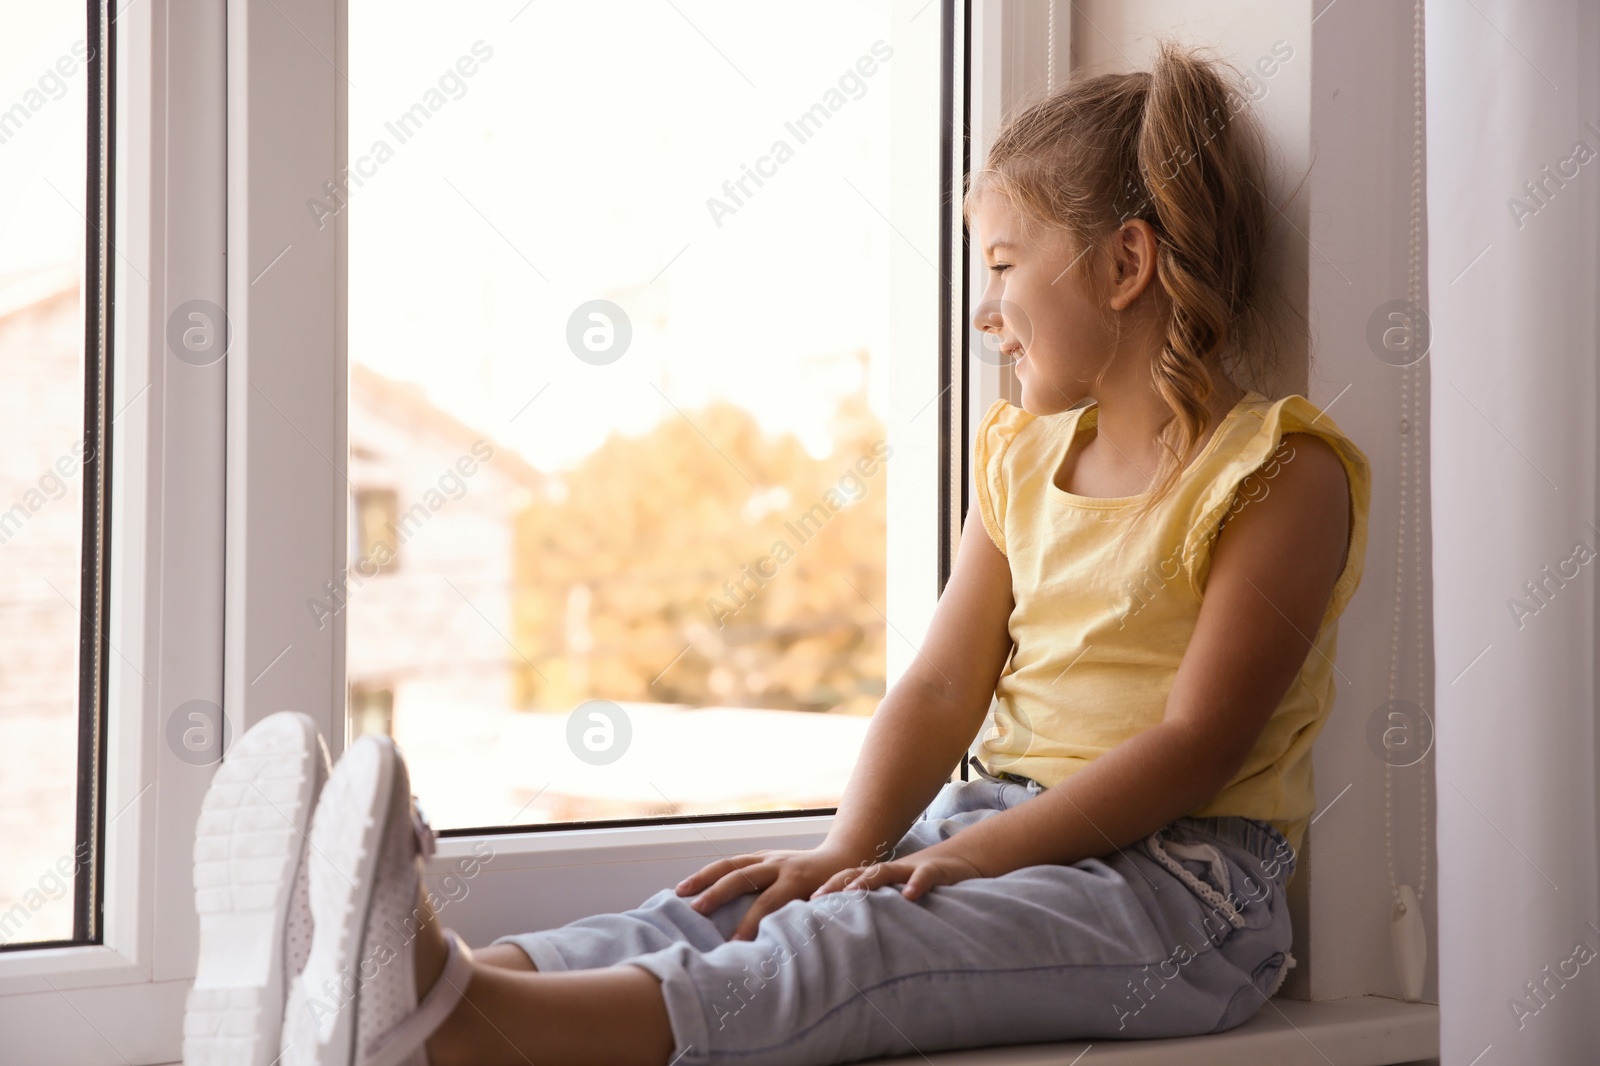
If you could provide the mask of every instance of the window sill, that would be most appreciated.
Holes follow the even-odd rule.
[[[1275,1000],[1252,1020],[1229,1032],[1198,1037],[1140,1041],[1102,1041],[1095,1044],[1094,1061],[1122,1066],[1168,1066],[1179,1061],[1188,1066],[1235,1066],[1238,1062],[1261,1061],[1290,1066],[1325,1066],[1330,1061],[1346,1066],[1436,1066],[1438,1059],[1438,1006],[1433,1004],[1414,1004],[1372,996],[1320,1002]],[[943,1066],[1071,1066],[1091,1046],[1082,1042],[944,1053],[936,1057],[916,1055],[878,1062],[884,1064],[934,1063]]]
[[[879,1061],[885,1065],[935,1062],[941,1066],[1071,1066],[1093,1045],[1093,1062],[1132,1066],[1233,1066],[1241,1062],[1269,1062],[1286,1066],[1324,1066],[1332,1061],[1344,1066],[1387,1066],[1437,1058],[1439,1054],[1439,1007],[1431,1003],[1411,1003],[1374,996],[1363,997],[1315,1002],[1273,999],[1249,1022],[1225,1033],[1162,1040],[1078,1042],[944,1053],[936,1057],[919,1055]]]

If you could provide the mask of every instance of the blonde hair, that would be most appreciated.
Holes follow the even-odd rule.
[[[1147,513],[1170,489],[1182,473],[1184,460],[1211,422],[1208,406],[1217,375],[1243,359],[1261,360],[1272,330],[1262,311],[1262,263],[1271,221],[1265,191],[1264,142],[1236,70],[1165,40],[1150,71],[1079,77],[1010,117],[996,138],[983,169],[969,180],[962,211],[969,223],[976,194],[989,188],[1005,196],[1029,231],[1034,223],[1063,232],[1081,252],[1071,270],[1092,285],[1116,232],[1130,218],[1147,220],[1157,236],[1155,275],[1168,306],[1164,345],[1152,364],[1153,384],[1173,413],[1159,434],[1164,453],[1152,490],[1133,514]]]

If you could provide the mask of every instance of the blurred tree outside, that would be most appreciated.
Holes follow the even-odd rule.
[[[862,390],[844,398],[831,423],[832,454],[814,460],[792,434],[767,436],[749,412],[724,400],[666,417],[642,437],[613,434],[573,470],[557,476],[558,492],[530,504],[517,518],[515,546],[514,641],[537,669],[521,666],[519,704],[526,709],[564,713],[586,698],[870,715],[885,692],[886,492],[892,458],[882,423],[870,410]]]

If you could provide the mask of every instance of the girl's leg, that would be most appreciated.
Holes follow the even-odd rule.
[[[755,897],[738,897],[708,917],[699,914],[669,888],[633,910],[581,919],[554,930],[506,937],[475,951],[473,977],[457,1010],[427,1043],[434,1066],[456,1063],[521,1064],[537,1049],[539,1063],[667,1063],[674,1046],[658,977],[643,968],[616,964],[681,943],[706,952],[726,942]],[[1032,792],[1017,785],[1000,786],[976,782],[945,790],[902,841],[895,854],[902,855],[931,844],[1011,804],[1031,798]],[[443,965],[445,949],[441,933],[424,898],[417,912],[429,915],[415,942],[418,995],[429,989]],[[541,973],[533,958],[545,958],[550,972]],[[615,1025],[618,1017],[635,1019],[637,1024]]]
[[[546,1066],[666,1066],[675,1046],[658,978],[640,968],[627,966],[538,974],[522,948],[502,943],[474,952],[473,969],[462,1000],[446,1022],[427,1041],[430,1066],[525,1066],[530,1061]],[[427,916],[415,941],[416,984],[420,997],[439,978],[447,957],[443,935],[422,893],[417,912]]]
[[[494,960],[511,968],[548,973],[606,968],[637,956],[657,952],[680,942],[700,951],[710,951],[728,940],[757,897],[751,894],[735,898],[710,915],[704,915],[690,907],[693,897],[679,897],[673,889],[663,889],[632,909],[583,917],[556,928],[501,937],[486,950],[494,950]]]
[[[489,966],[516,971],[556,972],[603,968],[683,942],[705,952],[723,944],[741,922],[755,895],[739,896],[708,917],[688,907],[689,899],[665,889],[632,910],[580,919],[555,929],[505,936],[475,951],[475,961]],[[1015,784],[974,780],[963,784],[954,783],[944,789],[895,848],[899,857],[944,839],[964,827],[1032,797],[1038,790]]]
[[[1041,866],[939,888],[913,904],[892,888],[792,902],[764,920],[756,939],[700,950],[685,941],[600,971],[531,973],[477,967],[457,1009],[428,1045],[435,1062],[657,1064],[762,1063],[816,1066],[871,1057],[1024,1042],[1191,1035],[1231,1028],[1258,1011],[1279,981],[1291,935],[1283,886],[1289,869],[1266,861],[1271,842],[1234,833],[1243,820],[1183,821],[1189,832],[1169,845],[1168,860],[1185,868],[1186,881],[1156,859],[1143,842],[1104,857],[1066,866]],[[442,944],[431,920],[419,941],[418,986],[425,990],[440,965]]]
[[[527,972],[534,972],[536,968],[526,953],[522,949],[508,943],[495,943],[483,948],[474,950],[474,961],[482,965],[502,969]]]

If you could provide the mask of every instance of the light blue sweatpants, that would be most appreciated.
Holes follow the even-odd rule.
[[[560,928],[502,938],[523,948],[541,972],[636,964],[660,978],[679,1065],[731,1064],[812,1066],[968,1047],[1081,1039],[1170,1037],[1224,1031],[1253,1017],[1293,965],[1285,885],[1293,869],[1292,849],[1272,825],[1243,817],[1184,817],[1137,844],[1069,865],[1041,865],[935,888],[913,903],[896,888],[844,892],[789,903],[764,918],[753,941],[727,941],[755,896],[746,894],[704,917],[668,888],[633,910],[580,919]],[[896,857],[921,849],[1040,793],[1036,781],[990,778],[947,784],[900,842]]]

